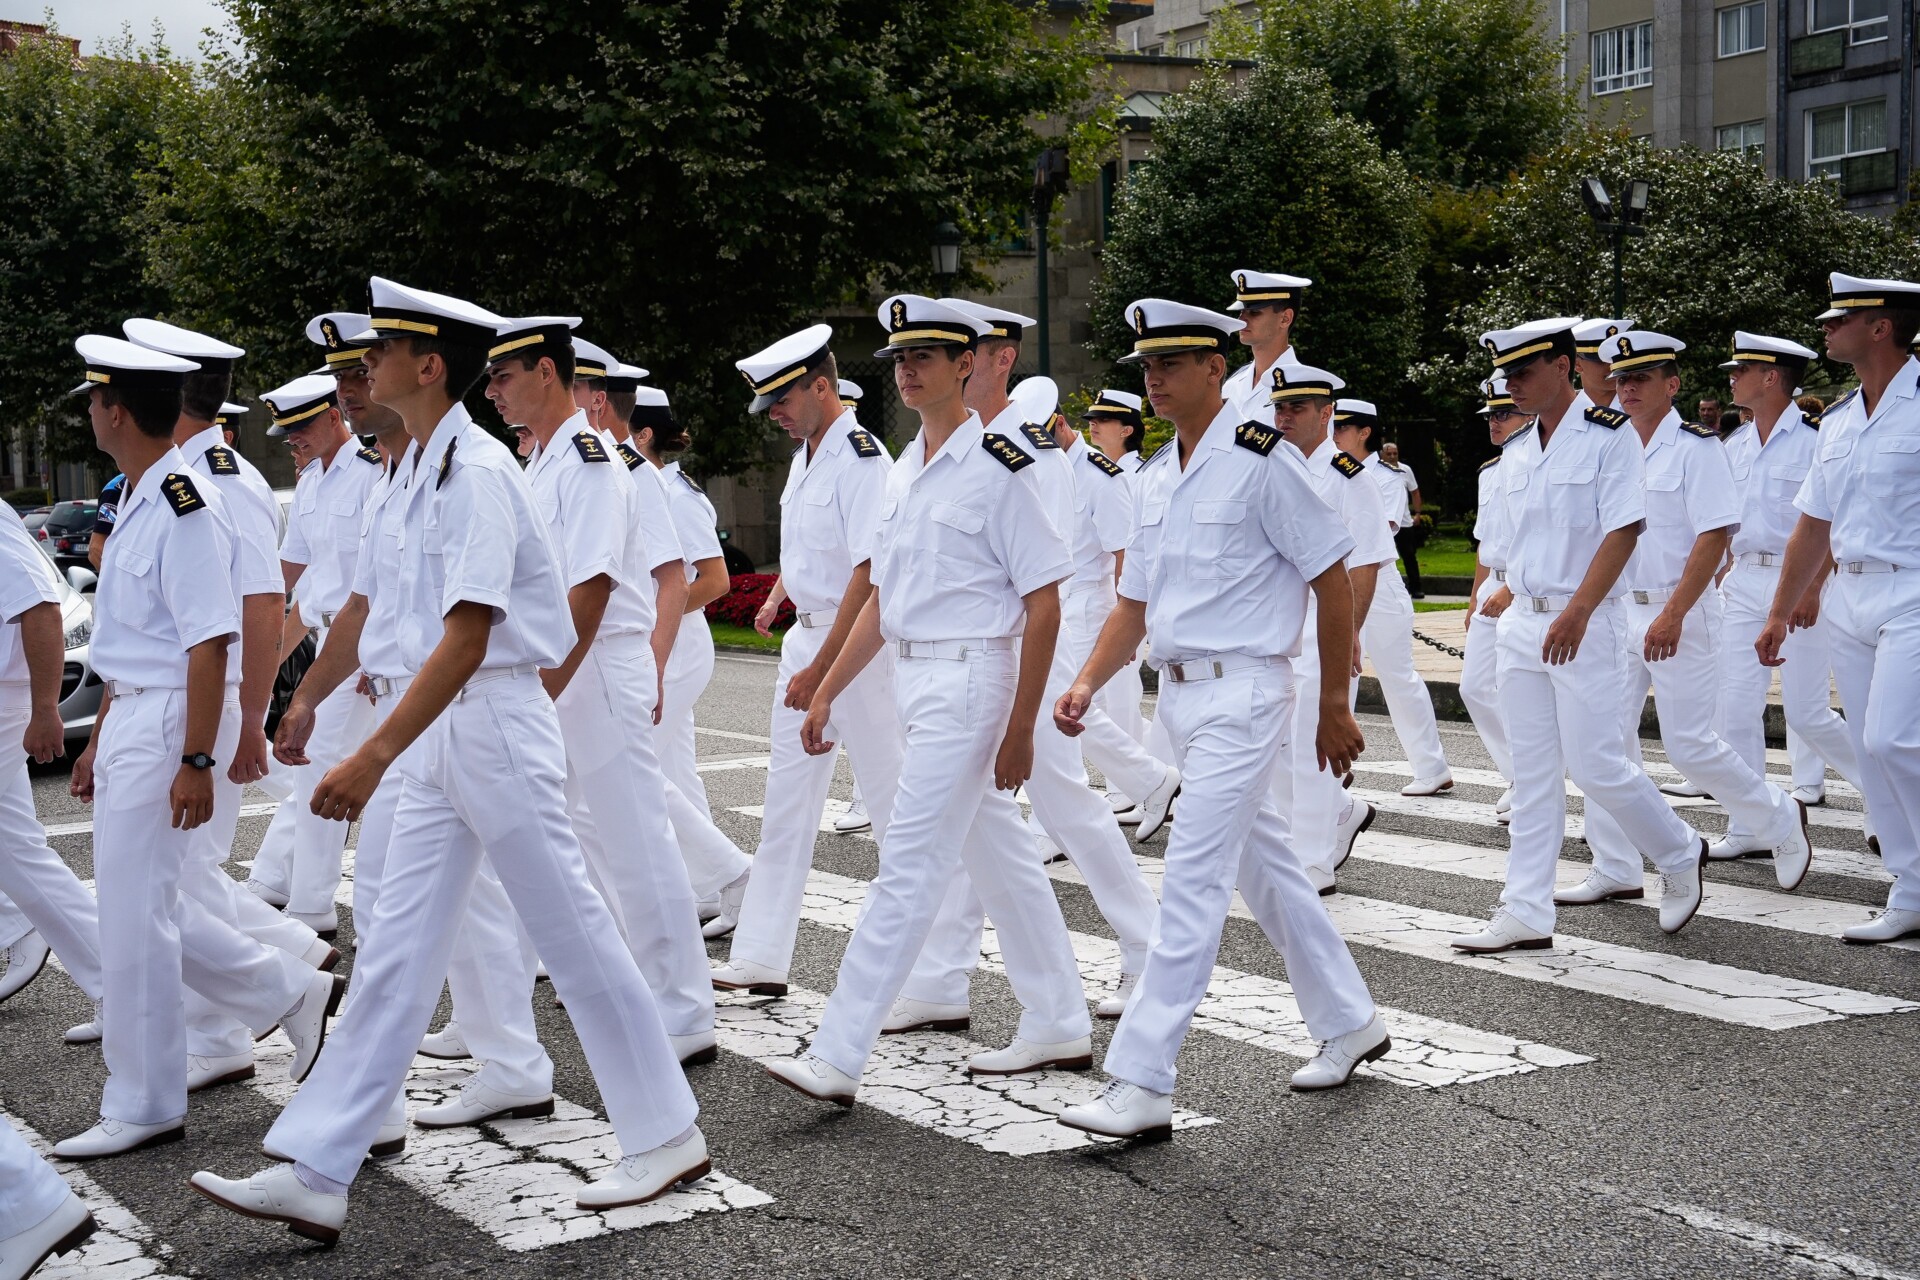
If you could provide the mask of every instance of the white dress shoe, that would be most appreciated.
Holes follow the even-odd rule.
[[[1704,890],[1702,871],[1706,856],[1707,840],[1700,836],[1696,858],[1691,865],[1671,873],[1663,873],[1661,878],[1662,894],[1659,910],[1660,928],[1668,934],[1677,933],[1691,921],[1700,906]]]
[[[1450,772],[1432,777],[1416,777],[1401,789],[1400,794],[1407,797],[1419,797],[1435,795],[1450,790],[1454,787],[1454,780]]]
[[[1808,786],[1806,787],[1794,787],[1791,792],[1791,798],[1808,807],[1818,806],[1824,803],[1824,786]]]
[[[1497,818],[1503,818],[1511,813],[1515,789],[1509,785],[1495,802],[1494,811]]]
[[[21,1280],[37,1271],[44,1262],[56,1255],[65,1255],[77,1248],[97,1230],[98,1225],[85,1204],[70,1191],[65,1201],[41,1221],[15,1234],[0,1240],[0,1280]]]
[[[1180,791],[1181,778],[1177,769],[1169,767],[1158,785],[1139,804],[1141,815],[1134,837],[1137,841],[1144,841],[1156,834],[1169,822],[1173,803]]]
[[[1048,1069],[1081,1070],[1092,1068],[1091,1036],[1083,1036],[1066,1042],[1048,1043],[1031,1042],[1017,1037],[1007,1048],[974,1054],[969,1059],[965,1070],[972,1075],[1002,1076],[1020,1074]]]
[[[967,1030],[970,1026],[970,1008],[965,1005],[950,1005],[899,997],[895,1001],[881,1028],[881,1034],[899,1034],[914,1031],[950,1032]]]
[[[1807,818],[1807,806],[1802,802],[1795,801],[1796,821],[1787,836],[1773,847],[1777,883],[1784,891],[1794,891],[1802,883],[1810,868],[1812,849]]]
[[[1115,812],[1115,820],[1121,827],[1137,827],[1146,815],[1137,803]]]
[[[1455,936],[1449,940],[1453,949],[1476,954],[1495,954],[1513,950],[1529,950],[1546,949],[1552,947],[1553,937],[1550,932],[1544,933],[1526,926],[1504,908],[1496,911],[1485,928],[1475,934]]]
[[[1552,901],[1560,905],[1590,905],[1612,900],[1638,900],[1644,898],[1644,884],[1615,880],[1597,869],[1591,869],[1581,883],[1555,890]]]
[[[1337,823],[1334,832],[1332,870],[1337,871],[1351,855],[1357,837],[1369,828],[1376,815],[1375,807],[1365,801],[1353,800],[1350,805],[1347,815]]]
[[[98,1043],[103,1035],[100,1019],[100,1011],[98,1002],[93,1002],[93,1016],[87,1021],[70,1027],[63,1035],[64,1042],[70,1045]]]
[[[1046,834],[1042,832],[1035,835],[1036,852],[1041,865],[1046,866],[1066,859],[1067,854]]]
[[[1117,1019],[1121,1017],[1128,1001],[1138,983],[1138,974],[1123,973],[1114,991],[1100,1001],[1096,1007],[1096,1016],[1102,1019]]]
[[[716,1061],[718,1056],[716,1032],[711,1028],[705,1031],[681,1035],[668,1035],[679,1062],[683,1067],[706,1064]]]
[[[1868,922],[1848,927],[1841,935],[1842,941],[1851,944],[1885,943],[1920,935],[1920,911],[1888,908]]]
[[[415,1126],[428,1129],[443,1129],[479,1124],[498,1119],[526,1119],[552,1116],[555,1107],[553,1094],[517,1095],[490,1088],[477,1072],[467,1078],[454,1098],[444,1103],[416,1111],[411,1118]]]
[[[337,1010],[347,985],[346,977],[316,971],[300,1002],[280,1019],[280,1024],[296,1049],[289,1066],[289,1079],[296,1083],[303,1082],[318,1056],[324,1043],[328,1021]]]
[[[797,1058],[776,1060],[765,1065],[765,1069],[770,1076],[793,1089],[817,1100],[831,1102],[842,1107],[852,1107],[860,1082],[809,1053]]]
[[[288,894],[273,888],[258,880],[250,878],[245,883],[245,887],[258,898],[277,909],[285,908],[289,901]]]
[[[340,953],[330,942],[317,936],[302,955],[302,961],[318,971],[331,972],[336,966],[341,958]]]
[[[584,1209],[606,1209],[647,1203],[664,1195],[677,1186],[702,1178],[711,1172],[711,1163],[703,1134],[696,1128],[687,1140],[676,1145],[664,1145],[647,1152],[625,1157],[608,1173],[590,1183],[576,1194],[576,1205]]]
[[[450,1020],[441,1030],[423,1037],[417,1052],[422,1056],[440,1060],[463,1060],[472,1058],[471,1051],[459,1029],[457,1020]]]
[[[1363,1027],[1319,1044],[1317,1055],[1290,1077],[1289,1088],[1295,1091],[1314,1091],[1338,1087],[1347,1083],[1357,1065],[1383,1057],[1391,1049],[1391,1039],[1377,1011]]]
[[[1057,1122],[1064,1126],[1108,1137],[1165,1140],[1172,1136],[1171,1095],[1151,1091],[1118,1079],[1111,1079],[1091,1101],[1064,1108],[1057,1117]]]
[[[712,895],[696,899],[697,918],[703,925],[707,922],[718,918],[721,913],[721,905],[720,894],[716,892]]]
[[[751,872],[743,872],[735,881],[723,887],[719,895],[719,912],[712,918],[702,925],[702,937],[709,940],[729,936],[737,927],[741,909]]]
[[[311,928],[320,939],[331,941],[337,936],[338,924],[337,913],[333,908],[323,912],[307,913],[284,911],[285,916]]]
[[[56,1143],[52,1152],[60,1158],[76,1160],[95,1159],[177,1142],[185,1137],[184,1117],[156,1124],[134,1124],[103,1117],[89,1130]]]
[[[872,824],[864,803],[856,801],[849,809],[838,817],[834,823],[834,831],[839,834],[851,834],[869,830]]]
[[[741,960],[731,960],[712,971],[711,981],[715,988],[721,990],[743,990],[753,994],[783,996],[788,993],[787,973],[767,966]]]
[[[1334,872],[1318,865],[1307,864],[1302,867],[1305,874],[1319,896],[1324,897],[1333,895],[1337,890],[1337,879]]]
[[[45,967],[51,951],[37,931],[30,931],[6,949],[7,967],[4,974],[0,976],[0,1003],[18,993],[38,977]]]
[[[1111,811],[1116,814],[1122,813],[1135,806],[1137,802],[1120,791],[1111,789],[1106,795]]]
[[[1754,835],[1730,834],[1709,843],[1707,856],[1710,861],[1730,861],[1753,857],[1769,857],[1773,855],[1774,847]]]
[[[190,1186],[209,1200],[243,1216],[284,1223],[291,1233],[331,1245],[337,1241],[347,1213],[347,1196],[315,1192],[300,1182],[292,1164],[283,1163],[270,1167],[243,1181],[221,1178],[207,1171],[196,1172],[190,1179]]]
[[[257,1074],[252,1052],[242,1054],[216,1057],[189,1055],[187,1079],[187,1092],[191,1094],[225,1084],[251,1079]]]
[[[1685,778],[1679,781],[1661,784],[1658,789],[1664,794],[1671,796],[1685,798],[1712,798],[1708,793]]]

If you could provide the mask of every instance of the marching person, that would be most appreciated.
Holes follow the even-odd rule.
[[[1690,922],[1701,901],[1705,841],[1674,813],[1631,755],[1620,709],[1628,679],[1620,579],[1646,520],[1643,450],[1624,413],[1598,405],[1572,385],[1575,319],[1558,318],[1487,333],[1481,338],[1518,409],[1536,419],[1523,447],[1541,450],[1502,463],[1504,522],[1510,532],[1506,581],[1482,608],[1482,616],[1498,616],[1498,689],[1515,769],[1508,870],[1500,908],[1483,930],[1451,939],[1456,950],[1483,953],[1551,947],[1554,922],[1553,880],[1565,833],[1566,779],[1569,775],[1595,807],[1603,804],[1631,840],[1663,872],[1660,928],[1674,934]]]
[[[1235,884],[1281,955],[1319,1054],[1289,1081],[1296,1090],[1343,1085],[1357,1065],[1387,1053],[1390,1041],[1349,952],[1288,844],[1284,818],[1266,800],[1291,715],[1291,657],[1300,650],[1308,589],[1320,600],[1316,640],[1322,656],[1319,686],[1303,693],[1319,702],[1317,750],[1334,775],[1346,771],[1365,745],[1348,705],[1348,671],[1353,649],[1352,597],[1345,564],[1352,540],[1270,428],[1245,421],[1239,405],[1222,399],[1225,347],[1240,323],[1228,316],[1173,302],[1145,298],[1128,308],[1153,410],[1174,423],[1178,435],[1141,472],[1150,479],[1139,533],[1127,555],[1118,600],[1087,663],[1053,710],[1060,731],[1073,734],[1102,682],[1134,656],[1145,637],[1162,676],[1160,707],[1184,781],[1182,812],[1169,837],[1157,938],[1105,1058],[1110,1081],[1094,1099],[1061,1112],[1063,1125],[1118,1138],[1169,1135],[1177,1053],[1209,983]],[[1290,365],[1285,378],[1325,376]]]
[[[388,768],[404,756],[405,781],[395,823],[372,931],[355,964],[359,993],[339,1026],[339,1042],[267,1134],[267,1145],[287,1161],[242,1181],[197,1172],[191,1185],[214,1203],[331,1243],[347,1217],[347,1191],[400,1087],[433,1010],[477,866],[488,855],[566,1003],[624,1157],[577,1196],[583,1208],[640,1203],[710,1169],[692,1096],[650,993],[602,898],[593,890],[566,815],[564,751],[558,721],[538,671],[561,664],[575,640],[564,588],[536,505],[516,459],[470,418],[459,398],[482,374],[501,318],[465,302],[375,278],[366,358],[372,395],[401,415],[418,448],[401,480],[399,642],[413,681],[375,735],[322,779],[312,798],[317,811],[349,822],[360,815]]]
[[[1072,945],[1060,909],[1010,793],[1033,773],[1035,728],[1060,622],[1058,585],[1071,574],[1067,543],[1050,522],[1028,439],[989,432],[965,402],[966,381],[976,370],[975,342],[993,326],[974,316],[920,295],[895,295],[878,312],[890,340],[876,358],[893,360],[900,399],[921,419],[921,430],[891,468],[871,559],[874,592],[842,652],[814,695],[801,732],[810,754],[828,754],[835,700],[884,646],[894,648],[896,709],[905,735],[901,773],[865,912],[846,948],[836,984],[806,1055],[767,1064],[768,1073],[802,1093],[847,1107],[853,1103],[863,1067],[932,926],[943,897],[963,867],[996,927],[1022,1017],[1011,1048],[975,1055],[968,1068],[983,1075],[1091,1065],[1090,1021]]]
[[[1502,480],[1508,444],[1513,444],[1516,458],[1520,455],[1519,441],[1531,430],[1531,419],[1515,407],[1504,377],[1496,376],[1482,383],[1490,442],[1502,451],[1479,466],[1475,525],[1476,565],[1465,624],[1463,668],[1460,683],[1461,700],[1507,788],[1494,804],[1497,821],[1507,822],[1512,805],[1513,761],[1497,688],[1497,622],[1480,611],[1506,579],[1507,545],[1513,533],[1505,526]]]
[[[1249,348],[1253,358],[1228,376],[1221,391],[1228,402],[1238,405],[1246,420],[1265,427],[1273,422],[1273,405],[1269,398],[1274,368],[1296,366],[1302,363],[1291,339],[1304,291],[1312,285],[1311,279],[1286,274],[1242,269],[1231,274],[1236,300],[1226,308],[1245,323],[1236,335],[1238,343]]]
[[[1740,518],[1740,500],[1717,428],[1682,422],[1673,402],[1680,385],[1677,357],[1686,344],[1652,331],[1634,330],[1605,339],[1600,355],[1609,362],[1620,404],[1643,448],[1646,524],[1623,571],[1626,679],[1616,713],[1629,751],[1640,749],[1638,726],[1650,686],[1658,709],[1662,742],[1673,765],[1726,808],[1733,822],[1766,838],[1781,888],[1796,889],[1806,874],[1811,855],[1804,809],[1735,753],[1715,729],[1719,700],[1721,622],[1718,596],[1711,589]],[[1557,904],[1579,905],[1644,895],[1639,853],[1602,802],[1586,813],[1586,837],[1593,854],[1592,870],[1581,884],[1555,892]]]
[[[1633,330],[1637,326],[1631,318],[1594,317],[1582,320],[1571,317],[1575,354],[1575,372],[1580,387],[1594,404],[1618,409],[1617,388],[1611,378],[1609,364],[1600,354],[1601,344],[1619,334]]]
[[[755,623],[766,634],[783,600],[794,603],[795,623],[783,634],[771,718],[765,816],[726,963],[711,972],[715,988],[784,996],[814,847],[834,769],[834,755],[807,753],[800,732],[816,693],[845,646],[872,592],[873,542],[892,462],[849,407],[831,347],[832,327],[817,323],[735,363],[754,392],[750,412],[764,412],[797,443],[781,502],[779,575]],[[891,656],[882,651],[835,697],[830,739],[844,744],[873,829],[883,848],[900,769],[901,731],[894,705]]]
[[[1823,413],[1814,463],[1794,503],[1802,513],[1792,535],[1765,627],[1754,644],[1761,662],[1778,667],[1800,604],[1836,564],[1837,572],[1825,603],[1835,676],[1860,773],[1862,793],[1878,831],[1881,857],[1894,879],[1885,910],[1874,920],[1844,929],[1842,940],[1858,944],[1890,942],[1920,934],[1920,710],[1915,672],[1920,669],[1920,363],[1908,351],[1920,329],[1920,283],[1860,278],[1835,272],[1830,276],[1831,307],[1820,315],[1829,359],[1852,365],[1861,386]]]
[[[1139,394],[1103,387],[1083,412],[1090,455],[1095,451],[1119,468],[1133,502],[1136,527],[1140,496],[1135,478],[1143,462],[1141,450],[1146,435]],[[1144,690],[1138,663],[1123,668],[1099,693],[1098,703],[1119,730],[1136,743],[1147,744],[1147,725],[1141,709]],[[1122,789],[1112,800],[1121,825],[1138,826],[1145,816],[1137,798]],[[1083,620],[1083,628],[1071,637],[1076,646],[1077,665],[1083,665],[1106,614],[1101,613],[1098,626],[1092,616]],[[1088,757],[1106,776],[1110,793],[1117,785],[1102,759],[1112,752],[1109,743],[1090,739],[1082,745]],[[1116,557],[1114,579],[1117,584],[1120,560]]]

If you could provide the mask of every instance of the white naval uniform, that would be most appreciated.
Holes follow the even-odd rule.
[[[135,1125],[177,1120],[186,1112],[188,986],[203,1001],[204,1013],[263,1033],[302,997],[313,971],[293,956],[241,933],[211,895],[197,898],[186,886],[202,872],[253,898],[203,858],[201,832],[174,828],[169,792],[185,749],[188,649],[210,639],[239,636],[235,573],[239,552],[219,493],[189,469],[178,449],[168,449],[123,499],[103,557],[90,655],[94,670],[107,682],[112,700],[95,746],[94,853],[102,970],[103,1053],[109,1072],[100,1115]],[[240,733],[235,657],[229,649],[226,698],[213,753],[217,773],[229,763]]]
[[[375,914],[371,943],[357,958],[355,981],[366,988],[337,1024],[310,1077],[269,1133],[271,1147],[334,1181],[351,1183],[393,1099],[431,1016],[477,867],[486,852],[564,1000],[623,1151],[647,1151],[687,1129],[697,1110],[650,993],[602,897],[593,890],[565,811],[565,755],[557,717],[539,679],[538,668],[558,665],[574,639],[561,576],[532,495],[517,461],[456,403],[437,426],[402,483],[399,639],[402,660],[416,672],[444,637],[444,614],[458,603],[483,604],[494,614],[486,656],[468,684],[402,759],[405,778],[390,845]]]
[[[1352,800],[1342,788],[1340,778],[1317,763],[1315,742],[1319,715],[1318,685],[1320,660],[1317,643],[1306,644],[1292,666],[1301,687],[1314,693],[1294,699],[1290,752],[1284,752],[1271,780],[1273,807],[1287,820],[1291,846],[1303,864],[1315,867],[1326,877],[1332,874],[1334,826]],[[1360,461],[1338,449],[1329,434],[1306,460],[1304,479],[1336,519],[1353,548],[1346,558],[1348,570],[1369,565],[1380,566],[1379,582],[1390,578],[1395,554],[1379,491]],[[1310,596],[1303,601],[1304,635],[1317,638],[1317,605]],[[1348,677],[1350,703],[1357,683]]]
[[[782,637],[771,718],[765,816],[730,951],[732,962],[763,965],[784,974],[790,967],[806,883],[835,762],[835,754],[807,755],[799,735],[806,713],[784,704],[786,685],[816,660],[855,569],[872,559],[874,538],[892,461],[871,435],[860,428],[853,412],[847,409],[829,426],[809,458],[805,445],[795,452],[781,500],[780,580],[796,611],[796,622]],[[826,738],[844,746],[876,837],[883,847],[901,765],[902,740],[894,702],[892,652],[885,648],[836,696]]]
[[[1732,541],[1733,564],[1719,585],[1723,605],[1719,732],[1755,772],[1765,773],[1764,709],[1773,671],[1758,662],[1754,647],[1772,604],[1788,540],[1800,514],[1793,502],[1811,469],[1821,438],[1796,404],[1787,405],[1763,445],[1754,423],[1744,424],[1724,444],[1741,497],[1740,527]],[[1822,781],[1824,764],[1858,786],[1859,768],[1844,720],[1832,709],[1832,660],[1824,616],[1811,627],[1790,632],[1782,649],[1786,662],[1780,670],[1782,706],[1795,754],[1794,783]],[[1815,765],[1805,778],[1798,756],[1812,753]],[[1735,819],[1729,826],[1729,837],[1752,836]]]
[[[307,749],[310,764],[288,770],[291,794],[281,803],[256,858],[250,877],[287,895],[287,911],[304,915],[328,915],[333,912],[347,833],[345,825],[313,815],[308,799],[319,778],[363,743],[380,721],[374,704],[356,691],[357,680],[349,677],[315,709],[315,722]],[[324,644],[327,630],[351,594],[362,518],[369,495],[385,473],[380,452],[348,438],[328,462],[315,458],[298,476],[279,559],[304,568],[296,591],[303,622],[317,630],[316,645]]]
[[[1063,582],[1071,570],[1068,548],[1047,515],[1032,456],[1012,440],[988,434],[971,411],[936,454],[927,459],[924,432],[911,441],[890,471],[871,559],[881,633],[896,648],[895,695],[905,739],[900,779],[867,909],[848,945],[810,1052],[842,1072],[857,1078],[929,932],[943,896],[963,866],[997,929],[1010,981],[1023,1008],[1017,1036],[1032,1043],[1057,1044],[1088,1035],[1091,1022],[1066,925],[1011,793],[994,787],[993,765],[1006,730],[1018,680],[1018,636],[1025,624],[1025,595]]]
[[[1411,469],[1403,464],[1397,467],[1389,466],[1378,451],[1364,459],[1381,490],[1384,509],[1395,531],[1410,528],[1413,518],[1409,496],[1418,485]]]
[[[1360,629],[1364,655],[1371,661],[1395,730],[1411,764],[1414,778],[1445,778],[1450,772],[1437,726],[1431,694],[1414,667],[1412,647],[1415,610],[1404,580],[1390,561],[1381,567],[1369,612]],[[1366,460],[1367,472],[1379,489],[1391,539],[1394,532],[1407,527],[1410,519],[1409,490],[1410,469],[1395,470],[1386,466],[1375,453]]]
[[[1264,427],[1272,427],[1274,419],[1273,404],[1270,398],[1272,386],[1271,371],[1275,364],[1288,368],[1303,367],[1296,348],[1291,343],[1275,362],[1257,370],[1251,360],[1230,373],[1222,384],[1221,394],[1228,405],[1235,406],[1241,421],[1252,422]]]
[[[1584,392],[1578,392],[1536,462],[1503,463],[1505,522],[1511,531],[1507,573],[1514,600],[1498,621],[1498,685],[1515,767],[1508,874],[1501,902],[1522,925],[1547,933],[1554,929],[1553,879],[1565,832],[1566,776],[1589,797],[1589,814],[1602,805],[1635,845],[1665,872],[1694,866],[1700,839],[1670,808],[1632,755],[1619,708],[1628,677],[1622,580],[1593,612],[1573,660],[1549,666],[1542,655],[1546,633],[1583,581],[1605,536],[1616,529],[1643,526],[1646,518],[1645,461],[1638,437],[1618,411],[1596,410]]]
[[[31,1148],[9,1121],[0,1121],[0,1243],[38,1226],[64,1205],[73,1192],[51,1165]]]
[[[1463,641],[1464,656],[1460,684],[1461,699],[1498,772],[1511,785],[1513,765],[1504,717],[1499,703],[1497,673],[1497,619],[1482,617],[1478,609],[1505,584],[1509,532],[1505,526],[1501,488],[1507,448],[1503,445],[1502,452],[1479,468],[1476,519],[1472,533],[1477,545],[1477,561],[1489,571],[1469,603],[1469,622]],[[1539,449],[1531,423],[1506,441],[1518,458],[1524,448]]]
[[[1035,460],[1032,471],[1050,519],[1067,546],[1074,572],[1061,587],[1063,619],[1040,706],[1042,714],[1035,731],[1032,775],[1025,785],[1035,820],[1076,867],[1118,940],[1123,973],[1138,975],[1144,966],[1153,931],[1157,904],[1135,862],[1128,838],[1114,820],[1110,805],[1090,789],[1080,740],[1056,731],[1050,710],[1076,679],[1084,656],[1067,616],[1104,585],[1111,592],[1112,556],[1101,543],[1130,538],[1131,503],[1110,514],[1105,532],[1092,532],[1088,492],[1096,482],[1116,485],[1103,498],[1119,495],[1118,480],[1062,449],[1044,426],[1027,426],[1023,408],[1016,403],[1003,410],[986,429],[1014,441]],[[969,1004],[969,978],[979,959],[983,927],[983,906],[968,877],[957,875],[901,994],[908,999],[957,1006]],[[1164,778],[1166,769],[1132,746],[1144,763],[1133,771],[1148,792]],[[1087,716],[1112,743],[1123,737],[1101,710],[1091,707]],[[1106,557],[1106,579],[1099,578],[1098,559]],[[1076,593],[1083,565],[1089,581]],[[968,841],[984,838],[977,825]]]
[[[1140,663],[1129,663],[1100,690],[1097,701],[1121,730],[1144,747],[1148,745],[1148,727],[1142,708],[1144,692]],[[1145,460],[1138,450],[1126,452],[1114,462],[1124,471],[1135,509],[1135,529],[1136,533],[1142,492],[1137,475]],[[1132,797],[1137,801],[1145,797]]]
[[[1856,753],[1865,804],[1878,832],[1884,866],[1894,877],[1888,908],[1920,911],[1920,386],[1920,362],[1910,357],[1895,375],[1870,414],[1860,393],[1844,398],[1823,415],[1815,463],[1795,502],[1802,513],[1831,523],[1831,549],[1839,570],[1825,600],[1835,676]]]
[[[1227,403],[1180,468],[1176,439],[1148,464],[1141,531],[1127,551],[1118,594],[1144,603],[1153,663],[1162,669],[1159,705],[1182,774],[1183,804],[1166,849],[1166,868],[1155,944],[1105,1057],[1108,1074],[1154,1092],[1172,1092],[1178,1050],[1208,984],[1235,885],[1281,955],[1311,1036],[1326,1041],[1366,1025],[1375,1011],[1364,981],[1288,842],[1286,821],[1269,801],[1265,780],[1275,772],[1292,722],[1292,658],[1300,653],[1309,582],[1352,551],[1352,540],[1273,432],[1244,429],[1238,406]],[[1225,674],[1189,682],[1176,679],[1165,663],[1193,663],[1198,671],[1216,660]],[[1317,701],[1317,687],[1300,694]]]
[[[683,614],[667,664],[662,717],[656,736],[663,774],[704,814],[712,816],[706,790],[697,768],[695,705],[708,685],[714,671],[715,653],[710,629],[704,608]],[[689,584],[696,578],[696,562],[723,557],[714,507],[700,487],[684,473],[678,460],[657,468],[668,495],[668,505],[683,554]]]
[[[1705,435],[1688,429],[1672,407],[1644,447],[1646,523],[1621,579],[1625,587],[1626,680],[1617,710],[1624,742],[1638,757],[1640,718],[1650,686],[1658,709],[1662,743],[1672,764],[1725,808],[1742,827],[1771,842],[1788,838],[1798,826],[1798,811],[1785,793],[1768,784],[1763,773],[1742,760],[1717,732],[1721,654],[1720,598],[1710,587],[1684,618],[1679,646],[1673,656],[1651,664],[1643,658],[1646,635],[1678,583],[1699,535],[1738,524],[1742,508],[1725,449],[1716,433]],[[1586,828],[1595,868],[1616,882],[1640,883],[1639,853],[1602,803],[1587,813]]]

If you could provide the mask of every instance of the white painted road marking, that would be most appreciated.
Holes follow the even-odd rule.
[[[1797,1273],[1853,1280],[1920,1280],[1912,1273],[1892,1270],[1868,1259],[1801,1236],[1694,1205],[1635,1199],[1622,1189],[1600,1184],[1588,1184],[1586,1188],[1598,1194],[1625,1201],[1651,1213],[1676,1219],[1697,1230],[1713,1234],[1793,1267]]]

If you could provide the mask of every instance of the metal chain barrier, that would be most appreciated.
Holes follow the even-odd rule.
[[[1453,657],[1464,660],[1465,656],[1464,650],[1447,644],[1425,634],[1416,628],[1412,632],[1414,638]]]

